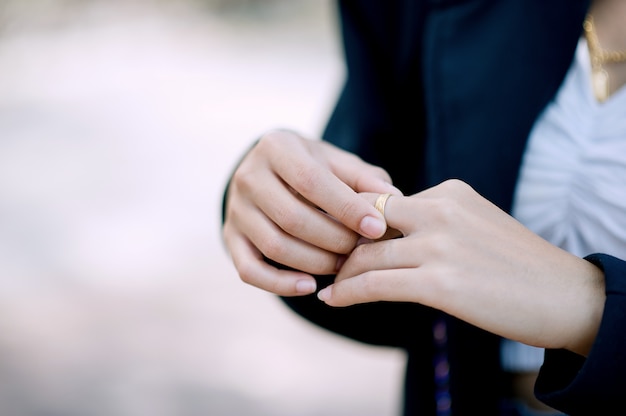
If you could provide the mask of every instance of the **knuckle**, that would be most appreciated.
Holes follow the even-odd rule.
[[[285,288],[280,279],[274,279],[270,284],[268,288],[268,290],[272,293],[274,293],[280,295],[287,295],[289,294],[287,289]]]
[[[354,248],[353,253],[352,251],[351,257],[353,257],[357,260],[361,258],[367,258],[371,256],[375,255],[373,248],[375,245],[371,243],[366,243],[368,244],[362,244]]]
[[[432,216],[433,221],[439,226],[448,226],[454,223],[459,216],[460,212],[459,211],[460,205],[458,201],[447,195],[430,200],[429,212]]]
[[[305,226],[306,222],[305,216],[298,210],[294,209],[290,206],[284,205],[276,207],[276,221],[285,232],[292,235],[296,233],[301,230]]]
[[[334,264],[336,264],[336,261],[333,263],[323,259],[319,261],[313,262],[308,267],[304,266],[302,271],[312,274],[323,275],[327,275],[332,273],[335,271]]]
[[[302,163],[295,167],[295,171],[294,182],[293,187],[300,193],[306,195],[310,194],[318,185],[318,177],[319,171],[317,167],[307,164],[302,164]]]
[[[434,211],[441,223],[447,224],[450,223],[455,216],[455,205],[452,199],[447,198],[443,198],[435,201],[436,208]]]
[[[431,235],[430,234],[428,242],[425,249],[428,251],[428,257],[434,260],[439,260],[444,258],[450,253],[453,248],[449,238],[446,233],[435,233]]]
[[[266,257],[275,261],[280,261],[284,256],[286,249],[282,243],[282,241],[279,237],[275,236],[266,236],[263,240],[259,242],[259,249]]]
[[[348,221],[348,219],[356,213],[357,213],[359,208],[356,200],[345,200],[338,204],[337,208],[336,215],[341,221],[345,223],[350,223],[354,221]]]
[[[338,237],[332,240],[331,243],[334,246],[330,249],[334,252],[342,254],[348,254],[354,250],[359,237],[356,233],[350,231],[350,232],[341,233]]]
[[[237,270],[240,278],[244,283],[251,284],[253,285],[256,280],[257,273],[255,271],[254,267],[252,267],[251,263],[244,262],[236,265]]]
[[[254,151],[258,152],[266,157],[274,158],[278,155],[285,155],[288,151],[289,147],[293,145],[295,139],[302,139],[295,132],[285,129],[272,129],[262,135],[255,146]]]
[[[444,301],[447,299],[452,299],[459,290],[459,280],[457,277],[456,271],[449,267],[440,266],[431,270],[429,282],[429,289],[434,292],[436,296]]]
[[[255,190],[258,186],[258,178],[254,171],[247,169],[242,164],[232,175],[230,188],[231,190],[238,189],[244,192],[249,192]]]
[[[286,140],[291,139],[293,133],[287,130],[281,129],[272,129],[265,132],[260,138],[256,146],[259,150],[270,149],[280,145]]]
[[[472,192],[473,192],[473,188],[467,183],[459,179],[448,179],[441,184],[442,189],[444,189],[447,194],[456,197],[460,197],[465,196]]]

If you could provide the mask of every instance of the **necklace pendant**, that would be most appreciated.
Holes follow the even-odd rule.
[[[603,68],[593,69],[591,77],[593,91],[596,99],[600,102],[605,101],[609,96],[609,79],[608,74]]]

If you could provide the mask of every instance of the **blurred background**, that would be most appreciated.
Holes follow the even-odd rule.
[[[319,136],[343,75],[333,1],[321,0],[0,0],[0,414],[4,416],[288,416],[390,416],[398,414],[404,358],[399,351],[363,345],[325,332],[291,313],[274,297],[240,282],[219,239],[221,190],[238,158],[261,132],[274,127],[291,127],[313,137]]]

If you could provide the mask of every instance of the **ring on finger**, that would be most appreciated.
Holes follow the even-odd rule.
[[[385,215],[385,206],[387,202],[387,201],[391,195],[390,193],[386,193],[378,196],[376,200],[374,205],[376,209],[380,212],[384,219]]]

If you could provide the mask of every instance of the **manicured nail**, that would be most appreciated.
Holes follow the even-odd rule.
[[[319,291],[317,295],[319,300],[323,301],[324,302],[328,301],[331,297],[332,293],[332,288],[331,286],[327,286],[327,287]]]
[[[296,284],[296,292],[299,293],[304,294],[308,294],[313,293],[316,289],[316,282],[312,280],[299,280]]]
[[[386,223],[377,218],[369,216],[365,216],[362,220],[360,224],[361,233],[370,238],[375,239],[381,237],[384,233],[386,229]]]

